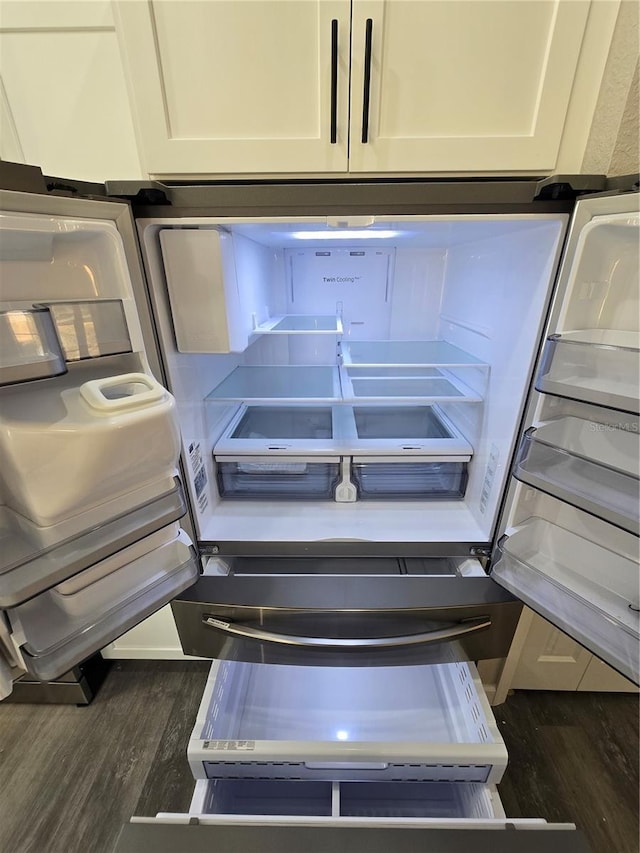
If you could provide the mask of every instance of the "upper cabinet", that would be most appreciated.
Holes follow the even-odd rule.
[[[352,26],[350,171],[365,172],[553,170],[555,166],[590,6],[589,2],[547,2],[543,0],[426,0],[354,0]]]
[[[207,2],[143,1],[115,3],[117,25],[136,115],[146,171],[157,177],[202,174],[341,173],[549,172],[559,168],[579,171],[618,5],[578,0],[328,0],[211,0]],[[572,90],[581,103],[572,105]],[[561,157],[563,144],[571,155]]]
[[[230,176],[308,175],[580,173],[620,5],[619,0],[303,0],[51,0],[0,0],[0,157],[41,165],[46,174],[90,180],[144,177],[175,178]]]
[[[101,182],[108,178],[133,179],[143,177],[111,4],[102,0],[87,2],[59,2],[55,0],[1,0],[0,10],[0,157],[5,160],[39,165],[45,174]]]
[[[115,4],[116,19],[139,126],[140,138],[147,170],[152,174],[342,172],[348,169],[348,139],[350,23],[350,0],[213,0],[209,2],[123,2]]]

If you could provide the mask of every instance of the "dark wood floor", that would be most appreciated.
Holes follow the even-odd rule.
[[[0,851],[15,853],[109,853],[121,827],[133,814],[152,815],[159,811],[186,811],[194,785],[184,754],[210,665],[200,662],[124,662],[116,665],[90,707],[0,705]],[[627,695],[519,692],[494,711],[510,755],[510,764],[499,790],[508,815],[576,822],[588,836],[594,853],[638,853],[638,697]]]

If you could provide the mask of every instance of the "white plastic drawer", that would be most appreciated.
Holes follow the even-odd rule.
[[[143,539],[47,591],[7,611],[13,632],[14,642],[19,646],[27,670],[39,679],[50,680],[59,676],[133,627],[195,581],[198,574],[197,558],[189,540],[176,523]]]
[[[248,821],[264,819],[317,817],[321,818],[370,820],[374,823],[438,819],[445,820],[489,820],[505,816],[495,787],[474,783],[430,782],[347,782],[228,779],[197,781],[190,809],[190,814],[243,818]]]
[[[318,667],[254,664],[234,661],[214,661],[187,752],[195,778],[262,778],[294,780],[355,781],[441,781],[498,782],[506,767],[507,753],[473,664],[454,663],[425,666],[355,667]]]

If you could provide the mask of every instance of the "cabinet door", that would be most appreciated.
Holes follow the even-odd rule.
[[[345,0],[294,2],[275,0],[170,2],[120,2],[115,5],[118,32],[129,75],[146,169],[153,175],[322,171],[345,171],[347,166],[350,3]]]
[[[0,15],[0,119],[2,126],[0,157],[6,160],[40,165],[45,174],[99,182],[109,179],[141,178],[141,171],[129,101],[110,4],[104,0],[93,2],[55,3],[32,0],[3,0]]]
[[[350,171],[474,171],[545,170],[554,168],[589,9],[589,2],[521,0],[476,0],[453,2],[437,0],[354,0],[352,31],[352,73]]]

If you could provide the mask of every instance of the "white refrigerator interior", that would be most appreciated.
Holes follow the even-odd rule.
[[[566,223],[566,214],[386,217],[365,230],[330,227],[325,219],[141,219],[138,228],[172,392],[177,399],[184,453],[199,539],[210,543],[247,540],[270,543],[334,541],[490,543],[552,289]],[[240,308],[242,330],[252,329],[244,351],[203,350],[200,328],[186,321],[196,306],[217,324],[235,322]],[[226,268],[233,271],[233,300],[224,317],[227,288],[218,281]],[[212,263],[222,245],[227,261]],[[202,280],[208,275],[209,297]]]
[[[125,251],[118,228],[98,203],[96,219],[69,215],[69,200],[53,199],[50,204],[62,212],[57,215],[5,212],[0,219],[0,452],[3,460],[0,475],[0,646],[5,664],[2,695],[11,691],[7,662],[47,681],[61,675],[163,605],[197,578],[197,563],[192,545],[177,523],[187,510],[177,470],[181,441],[174,397],[150,374]]]

